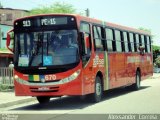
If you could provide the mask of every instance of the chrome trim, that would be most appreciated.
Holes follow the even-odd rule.
[[[57,82],[41,83],[31,83],[22,79],[20,79],[20,78],[16,80],[17,82],[24,85],[33,86],[45,86],[54,85],[58,85],[65,84],[61,81],[63,80],[61,80]]]
[[[24,80],[20,78],[14,80],[21,84],[31,86],[43,86],[56,85],[60,85],[66,83],[68,83],[76,79],[80,74],[81,70],[80,69],[76,71],[72,74],[66,78],[62,79],[58,81],[51,82],[45,83],[41,82],[43,83],[32,83],[28,81]]]

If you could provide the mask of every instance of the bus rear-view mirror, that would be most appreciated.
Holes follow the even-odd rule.
[[[13,30],[9,31],[7,34],[7,38],[6,45],[8,49],[12,52],[13,52],[14,38],[14,34]]]
[[[80,32],[80,36],[82,45],[82,55],[86,55],[87,53],[87,47],[86,40],[87,42],[87,37],[86,37],[84,32]]]

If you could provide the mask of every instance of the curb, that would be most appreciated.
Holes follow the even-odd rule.
[[[36,100],[36,98],[25,98],[27,99],[23,99],[19,100],[6,103],[4,103],[0,104],[0,108],[3,108],[12,106],[25,103],[30,102]]]
[[[160,73],[153,73],[153,76],[150,77],[150,79],[155,79],[160,78]]]

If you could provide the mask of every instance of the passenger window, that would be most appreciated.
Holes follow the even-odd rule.
[[[149,54],[151,52],[150,45],[151,47],[150,38],[148,35],[147,38],[147,49]]]
[[[137,51],[137,45],[136,38],[136,34],[133,33],[134,45],[134,49],[136,53]]]
[[[103,51],[104,50],[102,40],[102,28],[97,26],[94,26],[93,29],[94,36],[95,46],[95,50],[98,51]]]
[[[145,47],[144,35],[141,35],[141,46]],[[145,53],[145,50],[144,51]]]
[[[134,42],[133,33],[129,33],[129,37],[130,41],[131,49],[132,52],[135,52],[134,47]]]
[[[107,46],[107,50],[109,51],[113,51],[113,47],[111,46],[113,46],[112,41],[113,43],[113,33],[112,29],[110,29],[106,28],[105,30],[106,34]]]
[[[145,52],[148,52],[147,45],[147,36],[144,36],[144,41],[145,47],[144,45],[145,49]]]
[[[137,53],[139,50],[140,42],[139,35],[137,33],[135,36],[136,41],[136,45],[137,51],[136,49]]]
[[[83,32],[90,33],[90,27],[88,23],[84,23],[82,22],[80,26],[80,31]]]
[[[92,44],[91,46],[92,42],[91,44],[90,30],[90,25],[88,23],[82,22],[80,26],[80,31],[85,33],[86,42],[85,40],[87,47],[87,54],[90,55]]]
[[[115,30],[115,35],[116,45],[116,49],[118,52],[122,52],[121,38],[121,35],[119,30]]]
[[[125,52],[129,52],[128,45],[127,33],[125,32],[123,32],[124,45],[125,47]]]

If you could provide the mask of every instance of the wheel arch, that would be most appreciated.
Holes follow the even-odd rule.
[[[141,70],[139,66],[138,68],[137,66],[136,73],[139,72],[141,77]]]
[[[104,86],[103,73],[100,71],[98,71],[96,75],[97,78],[97,76],[100,77],[102,85],[103,90],[104,92]]]

